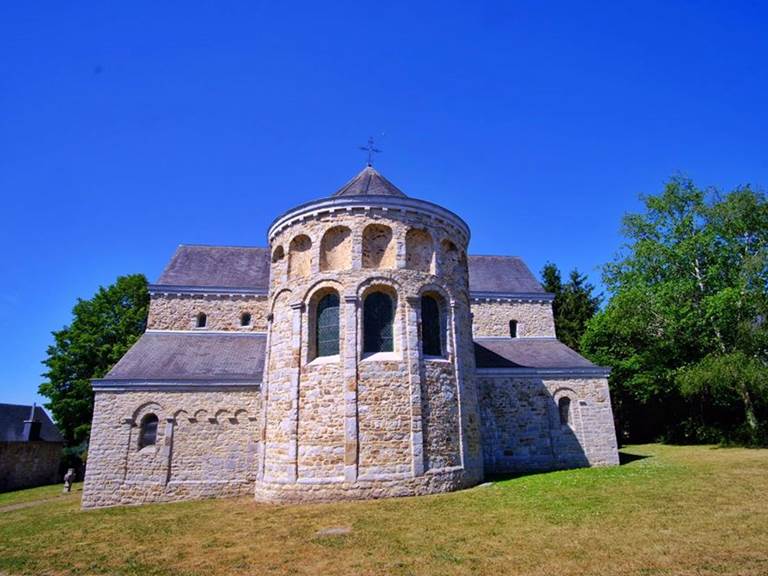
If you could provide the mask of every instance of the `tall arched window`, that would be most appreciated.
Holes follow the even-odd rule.
[[[393,351],[393,333],[394,307],[392,297],[382,292],[373,292],[365,298],[363,320],[364,342],[363,349],[364,353],[387,352]]]
[[[142,419],[139,434],[139,450],[147,446],[155,445],[157,436],[158,422],[158,417],[154,414],[148,414]]]
[[[315,334],[316,356],[329,356],[339,354],[339,296],[335,293],[330,293],[321,298],[317,305],[316,313]]]
[[[558,404],[558,408],[559,414],[560,424],[564,426],[570,424],[570,410],[571,402],[570,398],[564,396],[559,399]]]
[[[436,299],[430,295],[426,295],[421,297],[421,327],[422,349],[424,355],[437,356],[442,356],[442,332],[441,328],[440,307]]]
[[[205,313],[199,313],[196,317],[196,327],[199,328],[205,328],[207,325],[207,317]]]

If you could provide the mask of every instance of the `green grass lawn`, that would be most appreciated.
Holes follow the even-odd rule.
[[[623,449],[625,455],[641,456],[619,467],[555,472],[498,481],[489,486],[438,496],[323,505],[277,506],[259,504],[245,498],[84,511],[79,510],[80,485],[72,495],[62,495],[58,485],[0,495],[0,574],[134,574],[138,575],[381,574],[393,575],[504,574],[560,575],[577,574],[699,575],[714,574],[768,575],[768,450],[729,449],[646,445]],[[338,526],[350,529],[346,534],[320,536],[317,531]],[[48,500],[31,506],[30,500]]]

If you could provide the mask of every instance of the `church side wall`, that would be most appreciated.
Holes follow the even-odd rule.
[[[153,294],[151,298],[147,327],[151,330],[189,330],[196,329],[197,314],[204,313],[207,317],[206,329],[215,330],[257,332],[267,332],[268,301],[266,296],[252,295],[227,295]],[[241,316],[245,313],[251,314],[251,322],[249,326],[241,326]]]
[[[551,302],[488,301],[473,300],[471,306],[473,318],[473,336],[478,337],[510,337],[510,331],[509,324],[511,320],[517,321],[517,337],[555,337],[555,328]]]
[[[82,506],[88,508],[149,502],[243,495],[252,493],[257,466],[257,441],[260,394],[257,390],[230,390],[157,392],[149,391],[121,392],[96,392],[94,414]],[[156,444],[139,449],[140,420],[150,413],[159,417]]]
[[[607,380],[603,378],[561,378],[517,377],[513,375],[490,375],[480,373],[479,382],[485,473],[526,472],[587,466],[618,465],[618,453]],[[568,423],[562,423],[558,403],[563,396],[569,399]]]

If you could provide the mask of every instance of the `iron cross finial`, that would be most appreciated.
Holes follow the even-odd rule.
[[[366,146],[360,146],[359,149],[365,151],[367,151],[368,155],[368,159],[367,163],[368,167],[373,165],[373,155],[376,153],[381,153],[382,151],[374,146],[375,142],[373,137],[369,137],[368,141]]]

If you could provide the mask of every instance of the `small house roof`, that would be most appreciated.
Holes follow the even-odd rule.
[[[156,284],[179,286],[237,288],[267,291],[269,284],[270,263],[268,248],[197,245],[182,245],[178,247]]]
[[[468,262],[470,291],[484,293],[546,293],[540,284],[522,259],[515,256],[468,255]]]
[[[0,441],[9,442],[21,442],[26,441],[24,434],[24,421],[29,420],[32,410],[32,406],[28,405],[6,404],[0,402]],[[34,420],[41,422],[40,440],[48,442],[63,442],[64,440],[60,432],[45,411],[39,406],[35,406]]]

